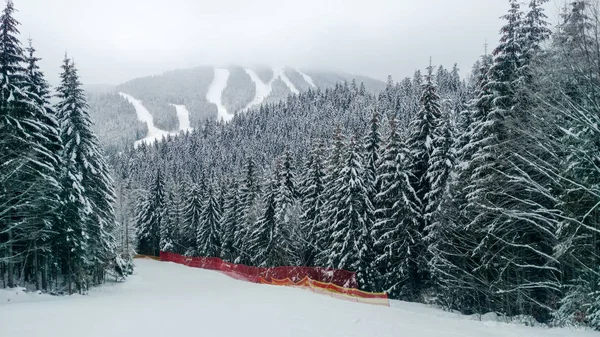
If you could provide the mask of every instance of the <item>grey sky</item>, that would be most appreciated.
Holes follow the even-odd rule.
[[[302,68],[322,68],[363,74],[383,79],[390,73],[397,79],[411,75],[416,68],[425,68],[430,55],[434,63],[450,66],[456,61],[463,70],[468,69],[482,51],[486,39],[493,47],[498,39],[498,31],[502,23],[499,19],[508,7],[507,0],[257,0],[14,0],[23,38],[31,36],[43,60],[42,66],[51,82],[56,81],[60,63],[66,50],[77,61],[84,82],[116,84],[135,77],[154,74],[167,70],[202,65],[253,64],[286,65]]]

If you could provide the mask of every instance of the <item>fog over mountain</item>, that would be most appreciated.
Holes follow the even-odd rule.
[[[389,74],[397,78],[411,75],[414,70],[426,66],[422,61],[431,56],[436,64],[459,64],[464,74],[484,49],[484,42],[496,43],[500,18],[506,7],[505,0],[470,1],[466,0],[373,0],[366,6],[363,0],[329,1],[309,0],[300,2],[268,0],[248,1],[241,0],[207,1],[181,0],[165,1],[103,0],[84,1],[74,0],[28,0],[17,2],[23,35],[33,39],[43,59],[41,65],[53,84],[58,80],[58,65],[66,52],[74,57],[80,69],[83,82],[90,84],[118,84],[134,78],[176,69],[208,65],[223,67],[238,65],[249,67],[260,65],[285,66],[362,74],[382,80]],[[556,4],[548,4],[549,15],[554,20]]]

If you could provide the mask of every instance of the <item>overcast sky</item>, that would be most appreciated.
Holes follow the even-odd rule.
[[[117,84],[132,78],[159,73],[167,70],[204,65],[286,65],[302,68],[320,68],[362,74],[382,79],[391,73],[396,79],[411,75],[416,68],[425,68],[431,55],[434,64],[450,66],[456,61],[463,70],[467,70],[483,51],[486,40],[494,47],[502,23],[499,18],[508,8],[506,0],[209,0],[14,0],[23,38],[31,37],[43,60],[42,65],[50,81],[55,82],[65,52],[75,58],[84,82],[88,84],[108,83]],[[556,5],[552,3],[548,7],[554,12]]]

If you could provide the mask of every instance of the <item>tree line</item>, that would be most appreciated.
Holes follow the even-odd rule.
[[[237,116],[228,124],[209,121],[197,131],[123,153],[111,159],[118,173],[117,186],[126,186],[122,198],[128,201],[122,215],[137,229],[139,253],[156,254],[161,250],[191,255],[216,256],[234,262],[258,266],[303,265],[340,268],[357,272],[361,289],[388,292],[392,298],[436,304],[468,314],[492,312],[559,325],[586,325],[599,329],[598,208],[600,204],[598,71],[600,44],[597,37],[598,1],[575,1],[563,9],[560,23],[551,32],[543,7],[547,0],[532,0],[523,8],[518,0],[509,0],[499,44],[475,63],[469,77],[461,80],[457,66],[450,70],[429,68],[395,84],[392,80],[376,98],[355,83],[338,84],[332,89],[312,90]]]

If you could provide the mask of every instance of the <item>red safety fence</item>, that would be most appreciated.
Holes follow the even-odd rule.
[[[254,267],[226,262],[218,258],[208,257],[188,257],[173,253],[165,252],[160,252],[160,260],[181,264],[191,267],[219,271],[235,279],[256,283],[307,288],[316,293],[326,294],[335,297],[358,302],[389,306],[387,294],[383,293],[370,293],[358,290],[358,286],[355,273],[344,270],[316,267],[280,267],[266,268]]]
[[[358,288],[355,272],[328,268],[314,267],[278,267],[266,268],[254,267],[226,262],[218,258],[208,257],[188,257],[177,254],[165,252],[160,252],[160,258],[163,261],[168,261],[186,265],[192,267],[221,271],[233,277],[256,283],[260,283],[260,277],[269,282],[273,279],[289,279],[294,282],[299,282],[307,277],[312,280],[327,283],[331,283],[346,288]]]

